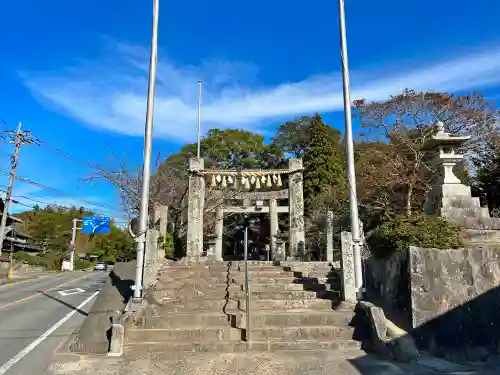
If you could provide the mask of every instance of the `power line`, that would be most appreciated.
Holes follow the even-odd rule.
[[[75,208],[75,206],[69,205],[62,205],[45,201],[38,199],[33,198],[22,195],[12,195],[12,197],[24,199],[37,203],[42,204],[48,206],[60,208],[65,209],[70,209]],[[95,215],[102,216],[110,216],[107,214],[92,211],[90,208],[89,211],[90,212]],[[26,206],[34,209],[37,207],[35,206],[29,206],[18,201],[14,202],[14,200],[12,200],[14,203]],[[124,218],[121,213],[117,218],[124,219]],[[7,191],[4,189],[0,189],[0,191]],[[123,222],[123,223],[127,223],[130,221],[123,221]],[[115,222],[119,222],[121,223],[122,221],[114,221]],[[114,213],[118,214],[118,211],[114,212]]]
[[[15,179],[32,185],[44,190],[56,193],[56,194],[61,195],[75,199],[95,207],[99,207],[108,210],[115,210],[115,207],[102,203],[95,202],[74,194],[68,193],[59,189],[48,186],[29,179],[21,176],[16,176]],[[10,174],[3,171],[0,171],[0,175],[8,175]]]
[[[98,163],[91,162],[87,160],[77,156],[75,156],[56,147],[52,146],[45,141],[43,141],[38,137],[32,137],[32,141],[31,143],[35,145],[59,156],[77,163],[81,164],[85,164],[85,165],[95,169],[103,169]],[[12,132],[10,125],[4,120],[1,120],[11,132]]]
[[[58,156],[83,166],[102,172],[105,169],[102,165],[96,162],[89,161],[81,157],[76,156],[62,150],[58,148],[53,146],[37,137],[32,137],[32,141],[31,144],[35,145],[41,148]],[[62,191],[27,179],[20,178],[16,179],[22,181],[29,183],[42,189],[50,191],[80,200],[80,201],[93,206],[102,208],[107,209],[114,209],[112,206],[105,204],[93,202],[84,198],[71,194]],[[9,126],[4,120],[3,122],[8,126]]]
[[[52,153],[56,155],[81,165],[84,165],[93,169],[102,170],[102,166],[98,163],[89,161],[77,156],[71,154],[53,146],[42,140],[38,139],[35,145],[46,150],[47,151]]]
[[[30,205],[19,201],[15,199],[13,199],[11,200],[13,204],[17,204],[34,210],[35,209],[37,208],[36,205]],[[129,222],[130,221],[112,220],[112,223],[115,224],[128,224]],[[48,206],[59,207],[63,208],[67,208],[69,207],[56,205],[49,204]]]

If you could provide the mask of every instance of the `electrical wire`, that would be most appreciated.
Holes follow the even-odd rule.
[[[47,206],[59,208],[67,210],[74,208],[76,206],[66,205],[61,205],[25,196],[21,195],[12,195],[12,197],[24,199],[37,203],[42,204]],[[13,199],[11,200],[13,203],[36,209],[36,205],[28,205]],[[125,221],[119,221],[113,220],[113,222],[118,223],[129,223],[129,220],[125,220],[121,213],[114,218],[118,218]],[[90,210],[88,211],[94,215],[101,216],[109,216],[109,214],[102,213],[96,212]],[[6,192],[6,189],[0,189],[1,192]],[[118,213],[118,211],[112,213]]]
[[[102,208],[106,209],[110,209],[114,210],[115,208],[113,206],[101,203],[94,202],[80,196],[74,194],[68,193],[59,189],[55,188],[39,183],[27,178],[19,176],[16,176],[15,179],[32,185],[44,190],[56,193],[65,196],[79,200],[93,206]],[[0,175],[10,176],[10,173],[5,172],[0,170]]]
[[[53,146],[44,141],[38,139],[33,143],[37,146],[45,150],[63,158],[74,162],[78,164],[83,165],[92,169],[102,170],[104,168],[98,163],[89,161],[77,156],[71,154]]]
[[[58,156],[71,161],[80,165],[102,172],[104,168],[102,165],[96,162],[86,160],[84,158],[73,155],[58,148],[53,146],[37,137],[33,137],[31,144],[39,147],[45,150]],[[110,206],[105,204],[100,203],[96,203],[80,197],[67,193],[63,192],[59,190],[21,177],[22,178],[15,178],[18,180],[29,183],[40,188],[70,197],[75,198],[90,205],[106,209],[114,208]],[[3,121],[8,128],[10,125]],[[0,172],[1,174],[6,172]]]

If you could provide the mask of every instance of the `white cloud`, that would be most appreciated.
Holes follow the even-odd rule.
[[[196,100],[198,78],[204,80],[203,111],[203,124],[204,130],[214,127],[224,128],[233,127],[264,131],[263,124],[267,121],[316,112],[330,112],[342,110],[343,102],[340,72],[312,76],[297,82],[284,82],[275,86],[259,85],[256,80],[258,69],[250,64],[222,61],[207,61],[198,66],[178,66],[163,56],[159,62],[155,109],[155,136],[177,141],[191,141],[195,139],[197,108]],[[145,97],[147,85],[148,51],[132,45],[118,44],[112,52],[113,57],[97,62],[88,62],[61,72],[47,72],[43,74],[27,73],[22,74],[26,86],[42,101],[91,126],[113,132],[135,136],[143,136],[145,112]],[[364,98],[368,100],[383,99],[407,87],[419,90],[438,90],[455,91],[482,88],[500,83],[500,45],[466,54],[455,53],[451,59],[427,62],[404,67],[367,71],[351,72],[352,98]]]

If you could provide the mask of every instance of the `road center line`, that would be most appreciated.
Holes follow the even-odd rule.
[[[51,274],[33,278],[29,278],[24,280],[19,281],[15,281],[1,285],[0,284],[0,289],[1,289],[22,284],[33,281],[35,281],[43,279],[50,277],[54,277],[56,276],[63,275],[63,273],[53,273],[55,274]]]
[[[55,331],[71,318],[76,312],[80,310],[94,298],[101,291],[98,290],[85,300],[73,310],[70,312],[50,328],[30,344],[22,350],[15,356],[6,363],[0,367],[0,375],[4,375],[10,368],[24,358],[40,344],[45,340]]]
[[[89,276],[89,274],[80,277],[66,282],[64,283],[40,292],[35,293],[26,297],[7,303],[3,305],[0,305],[0,310],[17,303],[25,301],[34,297],[51,291],[68,284],[82,279]]]

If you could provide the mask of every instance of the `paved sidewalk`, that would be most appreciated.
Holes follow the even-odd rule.
[[[177,358],[166,359],[163,354],[161,359],[152,355],[147,358],[117,358],[102,356],[60,356],[58,362],[53,364],[46,375],[178,375],[433,375],[437,374],[460,375],[476,375],[476,371],[433,358],[421,360],[415,363],[403,364],[382,360],[373,355],[368,355],[361,351],[351,352],[345,355],[328,352],[294,352],[241,353],[235,354],[190,354]]]

